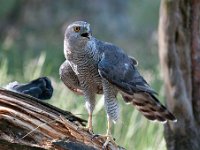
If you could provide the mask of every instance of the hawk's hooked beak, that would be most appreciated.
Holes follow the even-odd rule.
[[[89,40],[91,38],[91,34],[86,32],[87,33],[82,33],[81,36],[84,37],[88,38]]]
[[[89,35],[89,33],[82,33],[81,36],[86,37],[90,36]]]
[[[90,39],[92,35],[92,33],[90,29],[88,23],[85,27],[84,25],[84,28],[81,34],[82,37],[86,37],[86,38]]]

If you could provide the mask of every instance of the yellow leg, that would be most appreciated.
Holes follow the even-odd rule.
[[[105,141],[102,147],[105,148],[106,148],[109,143],[109,142],[113,144],[112,145],[116,148],[118,148],[118,146],[113,139],[111,132],[112,120],[108,119],[107,124],[107,130],[106,135],[94,135],[93,138],[99,138],[97,137],[102,138],[105,140]]]
[[[92,119],[92,113],[89,113],[88,122],[88,127],[87,127],[89,132],[92,133],[93,133]]]
[[[108,119],[107,124],[107,133],[105,134],[110,135],[111,135],[111,131],[109,130],[111,130],[112,122],[110,119]]]
[[[93,130],[92,121],[92,113],[89,113],[88,120],[88,122],[87,127],[78,127],[78,129],[81,129],[86,131],[92,134],[93,134]]]
[[[117,146],[117,145],[113,139],[111,132],[112,120],[108,119],[107,126],[107,132],[105,136],[106,138],[105,144],[104,142],[103,147],[106,147],[110,141],[114,146],[118,147]]]

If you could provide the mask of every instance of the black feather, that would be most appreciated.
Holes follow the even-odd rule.
[[[42,77],[37,79],[36,79],[25,84],[21,84],[17,83],[17,84],[11,87],[9,87],[9,90],[17,91],[17,92],[29,95],[42,100],[46,100],[51,98],[53,93],[53,87],[52,87],[50,79],[49,79],[46,77]]]

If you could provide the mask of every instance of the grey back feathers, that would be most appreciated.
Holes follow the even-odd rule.
[[[94,108],[95,104],[95,95],[104,93],[105,106],[108,117],[115,121],[119,118],[119,110],[116,97],[117,93],[120,92],[126,102],[133,104],[145,117],[151,120],[165,121],[168,120],[174,120],[176,119],[158,100],[155,96],[156,92],[154,91],[140,74],[136,68],[137,62],[134,58],[130,57],[120,48],[110,43],[104,42],[92,37],[92,33],[89,24],[85,22],[80,21],[71,24],[66,30],[65,34],[64,51],[67,61],[62,64],[60,71],[60,75],[62,80],[68,88],[69,87],[73,91],[84,95],[86,102],[90,107],[87,106],[88,112],[92,112]]]

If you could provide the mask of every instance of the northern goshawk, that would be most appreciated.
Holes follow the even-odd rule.
[[[116,46],[111,43],[104,42],[99,40],[92,36],[91,28],[89,23],[82,21],[78,21],[69,25],[66,30],[64,36],[64,53],[66,60],[60,67],[60,75],[61,79],[68,88],[76,93],[83,94],[85,99],[86,108],[89,114],[88,123],[88,127],[89,131],[92,131],[92,114],[95,107],[95,94],[104,94],[104,102],[107,115],[108,122],[107,135],[107,143],[112,140],[110,130],[111,125],[111,121],[117,122],[119,115],[119,108],[118,103],[116,97],[119,92],[121,94],[125,102],[129,103],[136,107],[147,119],[152,120],[157,120],[163,122],[168,120],[175,121],[176,119],[173,114],[168,111],[165,106],[162,105],[156,97],[156,93],[139,73],[136,67],[137,61],[133,57],[129,57],[122,49]]]

